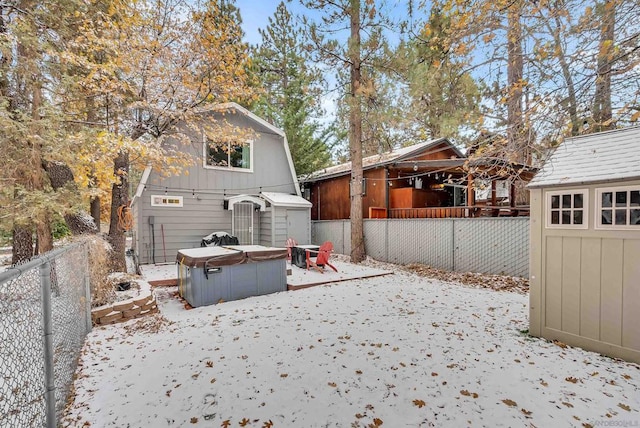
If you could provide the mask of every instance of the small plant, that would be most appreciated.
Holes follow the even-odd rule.
[[[110,252],[111,247],[105,239],[98,235],[90,235],[85,238],[89,248],[89,269],[92,300],[92,307],[96,307],[114,302],[116,299],[116,284],[108,278],[111,263]]]

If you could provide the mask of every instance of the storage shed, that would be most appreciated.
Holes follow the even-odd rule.
[[[555,151],[542,169],[529,184],[531,203],[530,252],[530,334],[640,363],[640,248],[640,126],[568,138]]]

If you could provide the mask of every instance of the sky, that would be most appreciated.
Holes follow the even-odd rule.
[[[281,0],[236,0],[236,5],[240,10],[242,21],[242,27],[245,33],[245,41],[252,45],[257,45],[262,41],[258,29],[263,29],[267,27],[269,18],[273,16]],[[329,87],[322,99],[322,107],[325,113],[324,117],[320,119],[320,123],[324,125],[329,125],[333,120],[337,109],[338,93],[334,90],[336,80],[331,74],[325,76],[329,83]],[[300,19],[303,15],[313,20],[318,19],[321,15],[320,11],[309,9],[301,5],[299,1],[293,0],[286,3],[288,9],[295,19]],[[390,0],[386,3],[387,13],[398,19],[404,19],[407,14],[406,0]]]
[[[86,340],[74,385],[75,396],[61,425],[65,427],[201,427],[237,426],[258,427],[425,427],[498,426],[525,427],[640,426],[640,366],[528,336],[528,294],[482,289],[415,276],[390,265],[376,265],[394,271],[394,275],[356,280],[228,302],[187,310],[168,288],[155,289],[161,313],[118,324],[95,327]],[[335,264],[341,273],[350,268],[346,262]],[[336,273],[327,269],[325,277]]]
[[[243,21],[242,27],[245,32],[245,40],[252,45],[259,43],[261,39],[258,31],[258,27],[264,29],[268,24],[268,18],[273,16],[277,7],[281,0],[236,0],[236,6],[239,7]],[[308,9],[301,5],[299,1],[294,0],[286,3],[288,9],[294,17],[301,16],[306,16],[312,18],[317,18],[322,14],[318,11]],[[388,0],[387,7],[388,13],[398,19],[404,19],[407,14],[406,0]]]
[[[266,0],[236,0],[236,5],[239,7],[243,21],[242,26],[245,33],[245,39],[249,44],[254,45],[258,44],[261,39],[257,29],[264,29],[268,24],[268,18],[273,16],[280,1]],[[298,7],[303,8],[296,2],[288,4],[290,8]]]

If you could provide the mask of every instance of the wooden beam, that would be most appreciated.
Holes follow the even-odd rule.
[[[469,206],[474,206],[475,204],[475,194],[473,178],[473,174],[469,173],[468,172],[467,179],[468,182],[467,187],[467,201],[466,205]],[[472,212],[469,216],[473,216]]]

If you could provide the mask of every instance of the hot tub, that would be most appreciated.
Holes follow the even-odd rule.
[[[286,290],[286,266],[287,250],[282,248],[267,247],[258,245],[239,245],[237,246],[211,247],[203,247],[179,250],[177,255],[178,269],[178,281],[180,294],[191,306],[196,307],[214,304],[224,301],[236,300],[248,297],[273,293]]]

